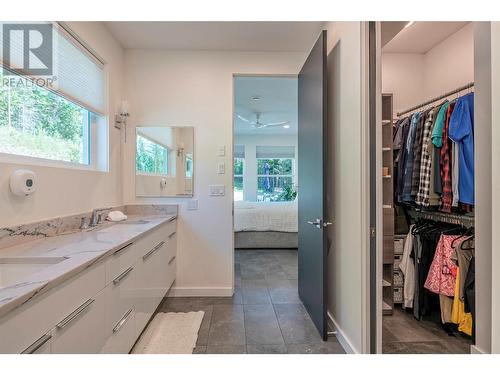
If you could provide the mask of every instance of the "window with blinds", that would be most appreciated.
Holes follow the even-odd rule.
[[[0,22],[0,63],[0,153],[4,155],[15,155],[75,164],[91,167],[97,165],[97,151],[93,139],[106,133],[96,130],[97,123],[102,123],[106,112],[104,62],[64,24],[52,23],[14,23]]]

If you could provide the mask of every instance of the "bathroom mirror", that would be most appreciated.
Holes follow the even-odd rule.
[[[136,127],[136,155],[135,159],[136,169],[136,195],[146,197],[192,197],[193,193],[194,161],[194,127]]]

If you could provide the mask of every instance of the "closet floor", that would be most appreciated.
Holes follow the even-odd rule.
[[[193,353],[202,354],[288,354],[330,354],[345,353],[335,337],[330,337],[327,342],[323,342],[307,313],[299,298],[297,288],[297,250],[258,250],[235,250],[235,293],[233,297],[200,297],[166,298],[159,309],[164,312],[185,312],[203,310],[205,314],[199,333],[197,345]]]
[[[470,353],[470,347],[472,340],[464,335],[457,333],[453,336],[449,336],[441,327],[439,324],[434,321],[424,319],[420,321],[415,320],[413,315],[403,310],[399,307],[395,307],[393,315],[383,316],[383,353],[390,354],[466,354]]]

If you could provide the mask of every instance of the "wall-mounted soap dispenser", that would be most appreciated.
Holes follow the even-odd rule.
[[[36,174],[32,171],[25,169],[20,169],[15,171],[11,174],[10,181],[10,188],[13,194],[19,196],[26,196],[30,195],[36,191]]]

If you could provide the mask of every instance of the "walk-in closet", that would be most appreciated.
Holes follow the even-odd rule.
[[[382,86],[382,197],[383,222],[382,291],[382,353],[469,353],[475,338],[475,273],[475,252],[474,229],[475,225],[474,176],[474,38],[472,22],[382,22],[381,82]]]

